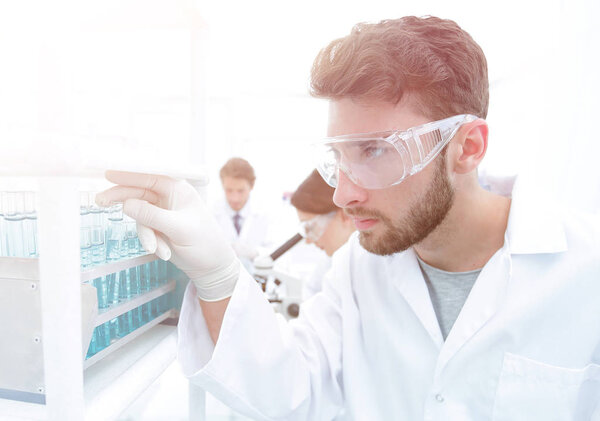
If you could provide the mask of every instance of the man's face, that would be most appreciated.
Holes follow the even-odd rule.
[[[252,187],[249,181],[243,178],[231,177],[223,177],[222,183],[228,205],[235,211],[240,211],[248,201]]]
[[[377,190],[368,190],[354,184],[340,171],[338,185],[334,194],[334,202],[353,218],[356,227],[360,232],[360,244],[367,250],[378,255],[387,255],[402,251],[422,241],[443,221],[452,206],[454,196],[454,192],[446,171],[445,156],[440,155],[424,169],[395,186]],[[430,119],[412,111],[403,103],[396,105],[385,103],[360,104],[347,99],[330,102],[328,136],[336,136],[346,134],[374,132],[398,129],[402,130],[428,122]]]

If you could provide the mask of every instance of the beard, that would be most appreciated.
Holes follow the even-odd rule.
[[[359,239],[361,246],[370,252],[379,255],[389,255],[403,251],[422,241],[442,223],[452,206],[454,199],[454,192],[447,174],[444,156],[442,155],[438,161],[433,179],[423,197],[408,210],[407,216],[397,222],[377,211],[357,208],[351,210],[348,214],[378,218],[383,225],[384,232],[379,235],[372,231],[360,232]]]

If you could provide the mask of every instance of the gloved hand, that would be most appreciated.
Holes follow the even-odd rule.
[[[235,241],[232,245],[234,251],[239,258],[245,258],[251,261],[258,255],[258,250],[255,248],[245,243],[239,241]]]
[[[112,171],[106,171],[106,179],[118,185],[96,195],[97,205],[106,207],[115,202],[123,202],[123,212],[137,221],[139,240],[149,253],[155,253],[164,260],[171,260],[177,267],[187,274],[196,287],[199,298],[208,301],[217,301],[231,296],[240,273],[240,263],[232,248],[225,239],[218,224],[197,193],[189,183],[164,176]]]

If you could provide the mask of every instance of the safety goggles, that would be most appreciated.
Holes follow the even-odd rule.
[[[398,184],[408,177],[420,171],[436,157],[457,132],[461,125],[476,120],[476,116],[463,114],[413,127],[403,131],[396,130],[379,132],[345,135],[327,138],[312,145],[317,160],[316,167],[323,178],[331,187],[337,187],[340,170],[355,184],[367,189],[381,189]]]
[[[318,215],[308,220],[304,221],[299,224],[299,232],[304,238],[314,242],[318,241],[324,233],[328,226],[330,222],[336,214],[336,211],[332,211],[332,212],[325,214]]]

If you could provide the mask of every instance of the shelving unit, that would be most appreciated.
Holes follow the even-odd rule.
[[[0,398],[0,419],[69,421],[113,419],[162,373],[176,356],[176,328],[160,322],[175,314],[171,311],[140,327],[87,360],[81,355],[85,346],[82,331],[82,282],[152,260],[155,256],[142,256],[85,271],[80,270],[79,229],[79,189],[82,180],[102,181],[106,168],[165,175],[188,180],[202,195],[207,181],[206,172],[200,163],[204,159],[205,101],[207,42],[207,27],[191,2],[125,0],[116,8],[64,10],[65,23],[57,33],[40,32],[39,40],[34,36],[27,51],[39,52],[35,62],[39,71],[19,86],[31,87],[31,111],[1,128],[0,137],[5,140],[0,158],[0,189],[14,180],[26,180],[36,186],[29,190],[38,192],[38,219],[39,259],[27,286],[35,285],[41,319],[37,344],[43,348],[44,382],[35,391],[45,396],[45,405]],[[96,326],[163,294],[180,292],[182,279],[178,278],[97,315],[93,322]],[[204,392],[191,387],[190,416],[202,420]],[[18,324],[21,315],[17,312],[4,319]]]
[[[79,225],[73,221],[79,221],[77,184],[73,179],[51,176],[39,177],[38,230],[40,257],[35,259],[21,258],[0,258],[0,282],[9,281],[36,292],[38,296],[41,325],[40,343],[43,347],[44,385],[38,389],[38,393],[45,396],[45,404],[25,402],[11,399],[0,399],[0,419],[51,420],[113,420],[132,403],[176,358],[176,327],[160,323],[177,314],[174,309],[165,311],[84,361],[81,349],[87,349],[82,332],[82,284],[87,281],[153,262],[157,259],[155,255],[144,255],[102,265],[81,271],[79,264]],[[99,311],[93,320],[93,326],[98,326],[177,289],[177,280],[172,279],[117,305]],[[196,392],[195,407],[203,398],[203,394]],[[200,173],[196,180],[203,180]]]
[[[84,369],[87,369],[110,354],[114,352],[143,334],[166,319],[177,316],[173,310],[168,310],[132,332],[112,343],[106,348],[98,352],[84,361]],[[96,319],[95,326],[98,326],[124,313],[148,302],[155,298],[159,297],[175,290],[176,281],[170,281],[169,283],[137,297],[129,301],[100,314]]]

